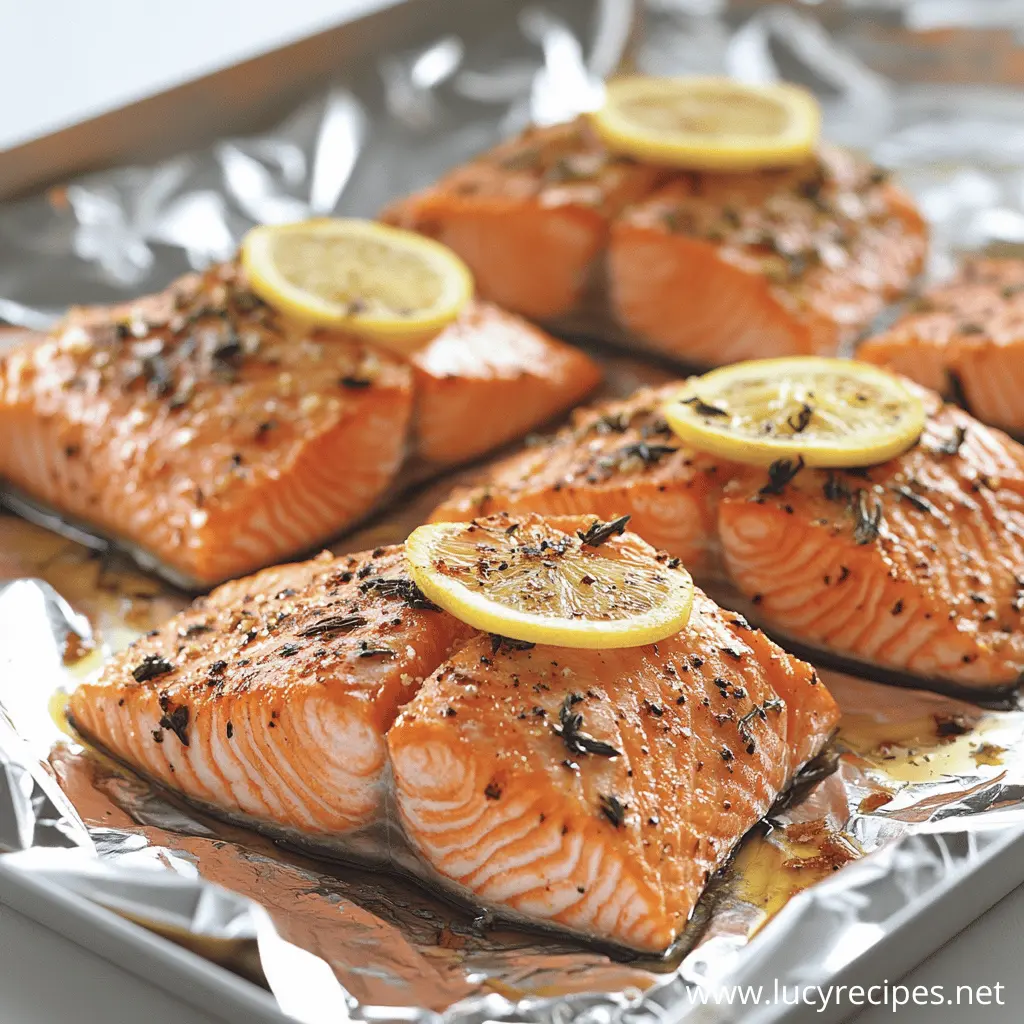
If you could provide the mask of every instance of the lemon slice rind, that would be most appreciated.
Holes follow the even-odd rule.
[[[274,308],[297,319],[318,326],[339,328],[403,351],[416,347],[456,318],[473,295],[473,276],[464,262],[443,244],[408,231],[364,219],[324,219],[281,225],[266,225],[252,229],[243,239],[240,258],[254,292]],[[369,293],[344,296],[323,294],[328,290],[354,281],[366,283]],[[375,280],[382,291],[394,291],[397,283],[408,298],[401,309],[390,308],[395,302],[374,294]]]
[[[881,368],[851,360],[808,356],[750,361],[723,367],[687,381],[674,400],[664,407],[663,414],[675,434],[692,447],[737,462],[764,466],[782,458],[801,458],[805,466],[827,468],[849,468],[876,465],[897,457],[916,443],[925,427],[926,413],[923,401],[896,376]]]
[[[679,565],[670,568],[655,559],[655,551],[632,535],[607,541],[609,548],[620,551],[624,542],[643,554],[629,562],[635,592],[645,584],[636,578],[642,570],[663,581],[659,586],[662,599],[647,610],[612,620],[539,613],[509,604],[508,600],[526,603],[526,588],[515,591],[504,601],[497,599],[487,580],[472,585],[436,567],[439,554],[444,553],[450,567],[453,547],[464,548],[469,559],[472,545],[467,523],[433,523],[416,528],[405,543],[406,558],[413,579],[428,599],[464,622],[480,630],[524,642],[574,648],[603,649],[635,647],[658,642],[681,631],[689,621],[693,600],[693,584],[688,572]],[[595,588],[603,579],[598,563],[623,564],[602,556],[603,546],[588,553],[577,537],[571,536],[569,554],[557,560],[565,571],[554,590],[577,586],[576,594],[582,594],[582,584],[569,582],[574,573],[578,576],[580,567],[586,565],[586,574],[600,578],[585,589]],[[515,562],[516,541],[510,537],[506,549],[499,549],[490,556],[490,563],[504,561]],[[497,531],[486,539],[501,544],[502,531]],[[477,541],[483,521],[477,521],[475,532]],[[551,536],[568,536],[552,530]]]
[[[703,171],[747,171],[765,167],[791,166],[806,160],[816,149],[820,135],[821,111],[813,95],[799,87],[785,84],[753,86],[722,78],[658,78],[631,76],[609,81],[603,106],[590,115],[593,126],[609,148],[642,161]],[[697,123],[691,128],[671,125],[673,118]]]

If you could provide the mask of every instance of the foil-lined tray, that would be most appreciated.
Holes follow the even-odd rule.
[[[81,745],[62,728],[58,692],[96,669],[104,657],[182,606],[185,596],[131,567],[113,551],[60,537],[12,516],[0,516],[0,851],[0,895],[19,906],[49,906],[66,931],[103,936],[108,956],[131,948],[136,969],[234,1020],[646,1021],[727,1019],[731,1009],[695,998],[726,984],[828,985],[854,970],[860,980],[884,950],[891,977],[1024,878],[1024,715],[823,671],[845,713],[829,770],[807,779],[747,840],[711,887],[678,947],[662,960],[624,959],[572,941],[480,918],[405,879],[371,868],[321,860],[200,812]],[[975,3],[780,3],[650,0],[642,10],[622,0],[506,0],[484,30],[441,21],[432,40],[413,46],[402,38],[263,135],[221,141],[156,165],[99,172],[0,209],[0,315],[13,325],[43,328],[69,303],[113,301],[161,287],[179,272],[228,255],[250,224],[338,212],[365,214],[528,122],[559,120],[595,103],[602,77],[622,64],[660,73],[723,71],[748,79],[796,78],[822,95],[828,134],[890,166],[915,193],[934,230],[932,275],[945,273],[962,250],[1012,251],[1024,238],[1024,52],[1009,4],[982,26]],[[453,483],[429,482],[335,548],[358,550],[403,539]],[[605,364],[614,391],[664,379],[666,372],[633,357],[608,357]],[[744,1021],[794,1019],[808,1009],[777,1004],[745,1008]]]

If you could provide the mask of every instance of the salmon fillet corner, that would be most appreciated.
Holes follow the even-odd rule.
[[[473,630],[427,603],[406,575],[401,548],[388,548],[354,557],[322,557],[303,563],[266,569],[252,578],[229,582],[111,660],[96,681],[81,685],[70,696],[69,713],[77,729],[123,761],[202,804],[307,836],[338,837],[381,820],[386,762],[384,733],[419,685]]]
[[[982,421],[1015,433],[1024,433],[1024,279],[1024,261],[1009,259],[975,259],[967,261],[953,280],[928,290],[888,331],[867,340],[857,351],[858,358],[892,369],[958,402]]]

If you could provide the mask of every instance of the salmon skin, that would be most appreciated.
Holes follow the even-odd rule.
[[[962,688],[974,693],[1006,691],[1020,684],[1024,668],[1024,446],[920,388],[929,409],[928,425],[919,443],[889,463],[863,470],[827,471],[780,461],[766,471],[691,451],[663,425],[656,407],[674,394],[673,384],[620,402],[601,404],[581,413],[549,441],[506,458],[486,472],[481,485],[457,490],[432,515],[433,520],[462,520],[503,510],[571,513],[592,509],[605,519],[630,513],[635,531],[686,562],[710,587],[725,580],[752,603],[751,616],[789,639],[851,660],[870,673],[910,675],[923,685]]]
[[[439,239],[459,253],[474,272],[481,294],[534,319],[595,330],[610,341],[625,338],[689,365],[710,366],[752,357],[834,353],[864,331],[888,301],[904,294],[922,267],[927,245],[925,225],[909,197],[880,170],[849,153],[828,147],[799,167],[739,173],[684,172],[642,164],[610,152],[582,118],[565,125],[531,130],[451,172],[436,185],[388,207],[383,219]]]
[[[430,467],[444,467],[474,457],[542,423],[584,396],[597,383],[598,371],[586,355],[487,303],[475,303],[407,362],[339,332],[316,330],[279,316],[253,295],[234,263],[182,279],[163,293],[122,308],[76,310],[50,336],[22,345],[0,358],[0,477],[30,499],[144,551],[175,582],[198,589],[306,550],[359,520],[383,500],[410,454]]]
[[[505,914],[643,950],[660,951],[674,941],[713,872],[831,735],[838,718],[837,706],[810,666],[790,656],[745,622],[698,592],[689,626],[658,644],[626,650],[592,651],[525,645],[478,632],[430,603],[407,576],[401,546],[340,558],[325,556],[226,584],[111,660],[96,681],[80,685],[70,697],[69,715],[78,730],[122,761],[219,814],[322,848],[369,852],[359,839],[405,831],[408,847],[386,851],[399,866]],[[519,523],[525,534],[542,522],[536,515],[479,520],[480,538]],[[593,525],[593,516],[547,520],[549,527],[572,535]]]
[[[967,261],[953,280],[926,291],[888,331],[867,340],[857,351],[858,358],[888,367],[958,402],[984,422],[1019,435],[1024,434],[1024,323],[1024,261],[1009,259],[975,259]]]

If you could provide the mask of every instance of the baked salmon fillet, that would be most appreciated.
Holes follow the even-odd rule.
[[[693,572],[708,564],[714,537],[716,507],[721,489],[720,459],[683,447],[659,411],[679,390],[678,382],[654,388],[645,388],[626,399],[603,402],[575,411],[571,422],[547,440],[506,457],[487,470],[483,484],[460,488],[432,514],[434,520],[461,521],[502,512],[556,515],[593,514],[606,521],[629,513],[631,530],[657,548],[669,551]]]
[[[451,172],[434,186],[390,206],[383,219],[437,238],[459,253],[474,272],[481,294],[532,318],[631,340],[690,365],[713,365],[758,356],[835,352],[863,331],[889,300],[904,294],[923,264],[927,243],[925,225],[909,197],[880,170],[849,153],[828,147],[797,168],[738,173],[683,172],[643,164],[608,151],[583,118],[565,125],[531,130]]]
[[[925,391],[930,416],[921,441],[898,458],[868,470],[834,471],[804,468],[793,475],[744,466],[688,449],[666,426],[656,410],[675,390],[668,385],[621,402],[600,404],[580,414],[549,441],[497,462],[480,485],[459,489],[432,514],[435,520],[463,520],[503,511],[590,512],[607,519],[629,513],[634,531],[682,560],[710,584],[726,580],[753,604],[752,614],[789,638],[891,673],[907,673],[924,682],[995,691],[1018,685],[1024,666],[1024,446]]]
[[[613,226],[608,253],[608,274],[612,311],[617,322],[657,351],[704,367],[766,356],[835,355],[866,329],[888,302],[903,295],[921,270],[926,252],[926,228],[909,197],[878,169],[847,152],[825,146],[815,158],[797,168],[753,173],[680,175],[620,217]]]
[[[437,468],[477,456],[549,419],[585,395],[598,382],[598,369],[584,354],[485,302],[476,302],[407,362],[342,333],[316,330],[280,316],[254,296],[234,263],[177,281],[165,292],[125,307],[76,310],[50,335],[17,347],[0,359],[0,478],[29,498],[133,547],[186,587],[204,587],[308,549],[359,520],[383,500],[410,454]]]
[[[583,119],[571,123],[528,130],[448,174],[434,186],[391,205],[381,216],[387,222],[434,237],[458,253],[472,270],[480,294],[513,311],[541,321],[554,320],[576,313],[600,278],[600,258],[606,248],[611,221],[630,203],[645,197],[668,173],[610,153]]]
[[[1008,259],[975,259],[967,261],[953,280],[928,290],[891,329],[866,341],[857,351],[858,358],[888,367],[958,402],[980,419],[1010,432],[1024,433],[1024,405],[1020,399],[1024,385],[1024,261]]]
[[[340,837],[381,820],[387,757],[383,735],[422,681],[474,633],[469,627],[430,604],[407,577],[401,548],[386,548],[351,557],[322,556],[308,562],[267,569],[252,577],[227,583],[109,661],[96,681],[80,685],[69,698],[68,714],[78,730],[124,762],[194,800],[223,812],[310,836]]]
[[[666,949],[681,931],[712,874],[723,865],[740,839],[768,810],[805,762],[819,752],[837,723],[838,708],[809,665],[786,654],[763,635],[698,592],[689,625],[677,635],[652,646],[608,652],[536,646],[523,652],[477,637],[440,666],[403,711],[388,735],[399,818],[412,844],[440,877],[477,903],[624,946],[654,952]]]
[[[744,620],[698,592],[688,626],[657,644],[622,650],[583,650],[531,645],[479,632],[431,604],[407,575],[401,546],[339,558],[326,555],[228,583],[109,661],[96,681],[80,685],[70,697],[68,713],[78,731],[128,765],[221,815],[338,852],[392,854],[400,866],[499,912],[637,949],[657,952],[672,944],[709,879],[805,764],[819,753],[837,724],[838,708],[810,666],[784,652]],[[540,516],[480,520],[480,540],[518,524],[526,534]],[[591,515],[542,521],[572,537],[594,524]],[[402,827],[410,848],[402,853],[378,841]]]

